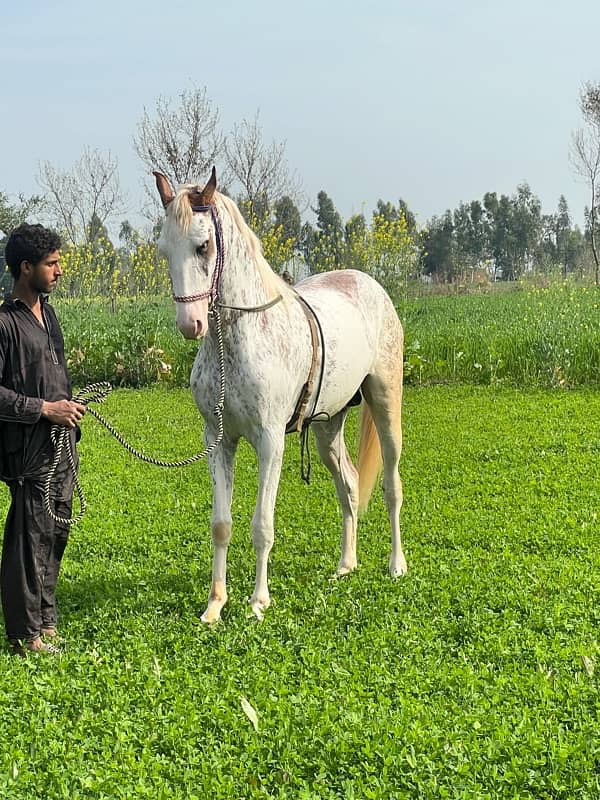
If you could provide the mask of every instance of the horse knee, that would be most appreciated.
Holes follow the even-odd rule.
[[[274,531],[273,527],[255,523],[252,527],[252,539],[255,550],[270,550],[272,548],[274,541]]]
[[[212,539],[214,545],[223,546],[228,546],[231,536],[231,531],[232,527],[231,522],[220,522],[212,523]]]

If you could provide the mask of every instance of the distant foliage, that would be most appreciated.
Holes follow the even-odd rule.
[[[139,387],[157,383],[182,386],[188,385],[191,368],[198,344],[184,339],[175,327],[174,305],[171,299],[165,296],[152,299],[121,298],[117,301],[98,298],[92,299],[53,299],[64,331],[66,356],[74,384],[80,387],[96,381],[107,381],[116,386]]]
[[[114,298],[121,296],[158,295],[168,292],[170,286],[166,261],[159,256],[155,243],[137,242],[130,253],[123,249],[116,249],[108,237],[103,236],[90,243],[66,247],[62,251],[63,276],[60,293],[69,297],[103,297]]]
[[[287,235],[283,224],[277,221],[277,217],[273,216],[267,204],[253,203],[249,201],[240,201],[239,207],[247,223],[260,240],[264,257],[274,271],[280,273],[284,270],[285,266],[294,256],[296,242],[292,235]]]
[[[600,311],[600,298],[595,287],[578,287],[567,281],[547,288],[457,296],[437,296],[408,300],[400,305],[400,314],[406,333],[405,379],[412,383],[450,382],[511,385],[521,387],[565,388],[600,384],[600,332],[597,322]]]
[[[393,299],[398,297],[406,286],[409,278],[414,275],[417,266],[418,258],[414,238],[410,235],[406,217],[402,213],[395,218],[387,218],[382,214],[374,214],[371,227],[356,225],[347,233],[347,246],[348,260],[355,268],[363,270],[379,281]]]

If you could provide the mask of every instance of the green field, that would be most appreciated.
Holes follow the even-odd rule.
[[[247,615],[254,569],[249,530],[256,480],[255,456],[244,446],[239,453],[234,502],[234,538],[230,552],[230,600],[220,624],[210,629],[199,625],[210,581],[209,481],[204,464],[170,472],[136,462],[90,417],[84,423],[81,478],[90,503],[87,516],[73,531],[58,592],[67,649],[60,659],[20,659],[0,651],[0,795],[1,799],[230,798],[598,798],[600,794],[598,591],[600,560],[597,511],[600,396],[590,391],[519,391],[503,386],[408,387],[405,403],[404,546],[410,569],[408,577],[394,582],[386,574],[389,535],[379,492],[363,522],[359,536],[359,571],[345,579],[331,580],[339,554],[340,521],[333,485],[315,457],[311,487],[300,482],[297,438],[289,438],[278,503],[271,573],[272,606],[262,624]],[[187,390],[115,391],[100,410],[139,447],[164,458],[178,458],[203,449],[198,418]],[[242,709],[242,697],[258,712],[258,731]]]
[[[441,382],[556,388],[600,385],[600,293],[597,288],[561,284],[542,289],[527,289],[458,296],[434,296],[410,298],[400,303],[399,312],[406,331],[405,378],[407,383],[417,385]],[[81,386],[92,381],[107,380],[116,386],[139,387],[159,382],[169,386],[186,387],[197,344],[183,339],[175,329],[173,301],[166,297],[153,298],[121,299],[114,309],[108,300],[57,300],[57,309],[63,325],[74,383]]]
[[[408,380],[414,383],[453,382],[558,388],[600,384],[600,291],[595,287],[584,287],[567,284],[557,284],[544,289],[516,289],[512,291],[458,296],[433,296],[408,300],[399,308],[406,332],[407,350],[406,355]]]

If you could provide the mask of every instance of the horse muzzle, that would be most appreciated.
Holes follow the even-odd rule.
[[[208,330],[208,298],[190,303],[177,303],[176,325],[181,334],[187,339],[192,340],[202,339],[206,334]]]

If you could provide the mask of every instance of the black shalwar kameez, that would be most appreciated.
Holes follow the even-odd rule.
[[[9,639],[31,641],[38,637],[42,628],[56,626],[55,590],[61,561],[69,534],[68,526],[55,522],[44,509],[44,481],[54,458],[54,449],[50,439],[51,422],[41,416],[42,403],[72,398],[71,382],[65,358],[62,332],[54,311],[45,298],[41,298],[43,321],[42,325],[27,305],[20,300],[6,299],[0,307],[0,477],[10,488],[11,504],[5,525],[0,572],[0,589],[6,632]],[[70,518],[74,479],[64,452],[51,488],[51,506],[57,517]],[[71,432],[73,446],[77,431]]]

